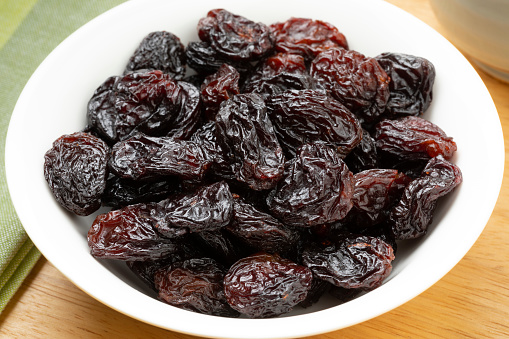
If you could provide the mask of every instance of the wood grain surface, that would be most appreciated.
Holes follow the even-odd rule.
[[[364,323],[334,332],[307,338],[322,339],[355,338],[503,338],[509,337],[509,177],[506,170],[500,195],[494,211],[483,233],[469,252],[444,278],[419,296],[392,311]],[[42,257],[0,317],[0,338],[166,338],[173,339],[194,337],[160,329],[133,319],[103,305],[76,287]],[[509,139],[509,85],[492,78],[477,69],[491,94],[499,113],[505,136],[507,168]],[[417,17],[440,32],[441,28],[436,19],[427,0],[388,0],[392,3]],[[444,248],[438,251],[448,251]]]

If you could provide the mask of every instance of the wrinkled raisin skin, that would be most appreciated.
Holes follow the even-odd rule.
[[[404,191],[401,199],[391,211],[390,218],[394,235],[399,240],[420,238],[426,234],[429,226],[432,222],[433,213],[436,207],[438,198],[447,195],[457,186],[461,183],[463,179],[462,174],[458,166],[446,160],[441,156],[429,160],[420,177],[414,180],[408,184]]]
[[[352,235],[346,237],[340,241],[324,246],[316,245],[305,250],[302,255],[303,263],[312,270],[314,275],[318,278],[330,282],[336,286],[351,289],[357,288],[368,289],[372,289],[381,285],[383,281],[390,273],[392,269],[392,262],[394,258],[393,250],[391,246],[378,238],[363,236],[356,236]]]
[[[313,276],[309,269],[281,257],[264,253],[259,253],[239,260],[231,266],[226,275],[224,281],[225,293],[228,303],[236,310],[251,318],[264,318],[277,316],[289,312],[297,304],[305,299],[310,288]]]
[[[232,13],[223,9],[215,9],[208,12],[207,16],[201,19],[198,24],[198,34],[201,41],[210,43],[211,47],[221,55],[229,59],[234,60],[254,61],[270,53],[274,47],[273,37],[269,27],[262,23],[256,23],[244,17]]]
[[[150,137],[142,134],[138,134],[133,137],[118,143],[113,147],[109,164],[112,171],[118,176],[127,179],[132,179],[136,180],[143,179],[159,178],[170,175],[174,175],[186,179],[201,179],[205,174],[211,163],[201,146],[195,142],[175,139],[168,137]]]
[[[353,176],[354,186],[354,192],[352,198],[353,206],[347,217],[349,223],[352,223],[358,227],[366,228],[380,223],[388,217],[388,212],[395,201],[399,200],[404,188],[411,180],[410,178],[396,170],[386,169],[372,169],[357,173]]]
[[[193,192],[175,197],[171,197],[158,203],[158,210],[151,215],[157,218],[156,229],[162,234],[168,237],[173,237],[187,233],[195,233],[205,231],[212,231],[217,230],[229,224],[233,214],[233,198],[228,186],[225,182],[218,182],[213,184],[201,187]]]
[[[376,145],[378,149],[391,154],[401,159],[410,160],[428,160],[439,155],[443,155],[446,159],[450,159],[458,147],[451,137],[447,136],[445,132],[433,123],[420,117],[409,116],[394,120],[386,119],[377,124],[375,135]]]
[[[284,168],[284,155],[275,133],[273,126],[268,117],[266,107],[262,98],[255,94],[240,94],[222,103],[219,111],[216,116],[216,136],[226,158],[231,164],[237,179],[255,190],[263,190],[273,188],[282,175]]]
[[[298,54],[303,56],[310,61],[321,52],[331,48],[343,48],[348,49],[348,44],[344,35],[339,32],[337,28],[327,22],[305,18],[291,18],[286,21],[274,24],[270,26],[275,36],[275,51],[293,54]]]
[[[215,115],[219,109],[221,103],[231,98],[235,95],[240,94],[239,84],[240,76],[239,72],[233,67],[227,64],[223,64],[217,72],[205,78],[205,79],[201,86],[201,96],[203,103],[205,116],[210,120],[215,120]]]
[[[265,100],[271,96],[282,93],[291,89],[299,90],[304,89],[311,89],[315,87],[313,79],[309,76],[303,56],[292,54],[278,54],[269,57],[263,60],[258,64],[253,72],[249,75],[245,81],[243,88],[243,93],[256,93],[262,96]]]
[[[390,78],[389,88],[390,94],[386,107],[387,117],[396,118],[409,115],[416,116],[422,115],[429,107],[433,96],[432,91],[435,78],[435,69],[432,63],[428,60],[424,58],[406,54],[398,53],[392,53],[386,52],[375,57]]]
[[[323,144],[306,144],[298,149],[296,157],[286,164],[283,178],[269,195],[267,199],[267,204],[272,214],[289,226],[306,227],[337,221],[345,217],[352,206],[351,198],[353,193],[353,175],[339,155],[335,150]]]
[[[360,143],[362,136],[361,126],[357,118],[342,104],[321,91],[311,90],[290,90],[281,94],[273,96],[267,100],[267,104],[269,115],[273,122],[276,132],[281,144],[290,157],[295,156],[297,148],[304,144],[319,141],[326,143],[337,150],[343,158]]]
[[[329,91],[333,97],[341,102],[359,118],[366,128],[371,124],[380,119],[384,112],[390,94],[389,89],[389,77],[375,59],[367,57],[360,53],[352,50],[340,49],[329,49],[319,54],[312,62],[310,71],[311,75],[315,78],[319,87]]]
[[[88,232],[88,245],[91,250],[91,254],[96,258],[111,259],[116,259],[128,261],[135,261],[154,260],[161,259],[179,251],[182,244],[170,239],[165,238],[159,234],[155,228],[156,220],[150,216],[150,211],[155,207],[150,204],[135,204],[97,216]]]
[[[165,131],[160,130],[166,126],[170,126],[178,110],[179,86],[170,77],[158,70],[146,72],[142,71],[130,73],[121,77],[117,76],[108,78],[94,93],[88,104],[87,114],[89,126],[104,140],[111,144],[129,137],[136,129],[145,133],[162,135]]]
[[[233,310],[228,304],[225,297],[223,289],[223,281],[225,270],[214,260],[210,258],[194,258],[180,262],[176,262],[165,268],[159,270],[155,273],[154,282],[159,294],[159,298],[170,305],[187,310],[205,314],[230,317],[236,317],[240,314]]]
[[[270,215],[257,209],[251,205],[245,202],[240,198],[234,199],[234,215],[232,221],[226,228],[226,229],[240,239],[255,251],[262,251],[270,253],[278,253],[283,256],[296,248],[301,234],[296,230],[286,226]]]
[[[78,215],[88,215],[96,211],[101,205],[101,197],[106,187],[107,165],[110,149],[104,141],[88,133],[77,132],[69,135],[63,135],[54,142],[51,149],[46,152],[44,158],[44,175],[53,195],[62,207]]]
[[[186,70],[185,48],[179,38],[170,32],[162,31],[157,31],[149,34],[143,39],[129,60],[124,73],[140,70],[160,70],[168,74],[175,80],[180,80],[184,77]]]

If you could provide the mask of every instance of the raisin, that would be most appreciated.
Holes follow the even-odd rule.
[[[269,27],[262,23],[256,23],[244,17],[232,13],[223,9],[215,9],[208,12],[207,16],[201,19],[198,24],[198,35],[201,41],[210,43],[211,47],[221,55],[229,59],[234,60],[252,61],[257,60],[272,52],[274,45],[273,37]]]
[[[222,65],[226,63],[234,67],[241,74],[245,74],[251,71],[253,67],[250,62],[246,62],[231,60],[221,55],[206,42],[189,42],[185,51],[188,66],[196,71],[200,74],[211,74],[217,72]]]
[[[394,258],[393,250],[391,246],[378,238],[365,236],[356,236],[352,235],[334,243],[323,246],[316,244],[304,250],[302,257],[303,263],[312,270],[313,274],[318,278],[329,282],[337,286],[350,289],[354,288],[371,289],[375,288],[381,285],[383,281],[390,273],[392,269],[392,262]]]
[[[334,222],[345,217],[352,206],[353,182],[353,175],[339,155],[335,150],[323,144],[306,144],[297,150],[297,156],[286,164],[283,178],[269,195],[267,199],[267,204],[272,214],[287,225],[305,227]]]
[[[383,221],[388,217],[387,214],[393,204],[400,198],[404,188],[411,180],[410,178],[396,170],[386,169],[372,169],[357,173],[353,176],[354,186],[354,191],[352,199],[353,206],[348,215],[348,220],[356,225],[363,228],[375,225]]]
[[[154,207],[152,204],[135,204],[97,216],[88,232],[88,245],[91,250],[91,254],[97,258],[126,260],[124,261],[152,260],[161,259],[179,251],[181,247],[180,243],[173,240],[165,238],[159,234],[155,228],[156,221],[150,214]]]
[[[187,179],[200,179],[204,176],[211,163],[202,147],[193,141],[178,140],[168,137],[150,137],[142,134],[138,134],[128,139],[120,142],[114,145],[110,160],[110,168],[116,175],[123,178],[136,180],[140,179],[159,178],[164,176],[173,175]]]
[[[227,301],[234,309],[251,318],[264,318],[277,316],[289,312],[296,305],[305,299],[311,286],[313,276],[309,269],[281,257],[264,253],[259,253],[239,260],[229,268],[224,280],[224,288]]]
[[[219,182],[207,186],[203,186],[194,192],[189,193],[181,196],[171,197],[158,203],[158,209],[152,213],[152,216],[158,220],[155,226],[160,233],[168,237],[176,237],[188,233],[192,233],[216,230],[227,225],[232,217],[233,213],[233,198],[228,186],[225,182]]]
[[[303,57],[295,54],[279,54],[269,57],[261,61],[254,70],[247,78],[242,89],[244,93],[256,93],[260,95],[265,99],[273,95],[279,94],[290,89],[309,89],[314,88],[314,83],[307,70]]]
[[[104,141],[88,133],[79,132],[68,135],[64,135],[54,141],[52,147],[44,155],[44,176],[54,197],[60,205],[69,211],[82,216],[88,215],[96,211],[101,205],[101,197],[106,187],[107,165],[110,149]]]
[[[229,317],[236,317],[240,314],[233,310],[227,303],[223,289],[223,280],[225,271],[217,262],[210,258],[195,258],[172,264],[169,267],[158,270],[155,274],[154,279],[155,285],[159,293],[159,298],[170,305],[183,309],[200,313],[205,314]]]
[[[374,138],[369,134],[370,133],[363,128],[362,134],[362,138],[359,144],[346,156],[345,161],[349,168],[353,173],[357,173],[366,170],[370,169],[381,168],[379,156],[377,151],[376,144]]]
[[[268,117],[265,104],[261,97],[255,94],[240,94],[222,103],[219,111],[216,116],[216,137],[227,159],[231,164],[237,179],[255,190],[263,190],[273,188],[282,175],[284,168],[284,156],[271,122]]]
[[[129,60],[124,73],[141,70],[160,70],[168,74],[175,80],[180,80],[184,77],[186,70],[185,47],[177,36],[171,33],[164,31],[157,31],[149,34],[144,38]]]
[[[225,228],[229,231],[255,251],[261,251],[269,253],[278,253],[283,256],[288,253],[296,247],[299,241],[300,233],[296,230],[286,226],[270,215],[258,210],[254,207],[244,202],[241,198],[234,199],[234,216],[230,224]]]
[[[179,81],[178,85],[180,89],[178,101],[179,103],[179,110],[171,124],[171,129],[162,134],[164,136],[168,136],[177,139],[188,139],[195,131],[199,124],[201,117],[201,107],[202,103],[199,89],[193,85],[183,81]],[[158,121],[154,123],[154,128],[158,128],[160,123]],[[159,133],[152,133],[148,132],[151,135],[162,135]],[[147,134],[145,130],[140,131]]]
[[[153,181],[139,181],[119,178],[119,177],[112,175],[106,180],[106,187],[102,196],[102,202],[103,206],[108,206],[116,208],[124,207],[128,205],[140,203],[155,202],[159,201],[178,191],[180,187],[176,177],[165,177],[164,179]]]
[[[221,103],[231,98],[235,95],[240,93],[239,84],[240,74],[235,68],[227,64],[223,64],[216,73],[206,77],[201,87],[201,97],[203,102],[205,115],[210,120],[214,120],[217,112]]]
[[[129,137],[135,130],[152,135],[164,135],[172,125],[173,120],[179,109],[178,103],[180,88],[168,75],[159,70],[146,72],[134,72],[121,77],[110,77],[95,91],[88,104],[88,124],[102,139],[111,144]]]
[[[275,47],[276,51],[281,52],[301,55],[311,62],[319,53],[332,48],[343,48],[348,49],[348,44],[344,35],[334,26],[326,22],[318,20],[314,20],[306,18],[290,18],[287,21],[273,24],[270,27],[275,36]]]
[[[224,228],[213,231],[204,231],[194,234],[198,246],[210,256],[228,267],[238,260],[252,253],[252,251],[248,250],[245,245],[241,243],[229,232]]]
[[[397,240],[412,239],[424,236],[427,232],[429,226],[432,222],[433,213],[436,207],[438,198],[446,195],[462,182],[462,174],[458,166],[446,160],[442,156],[438,156],[429,160],[420,177],[412,181],[406,186],[401,199],[393,208],[390,215],[390,219],[393,224],[392,228]]]
[[[374,58],[367,57],[357,51],[342,49],[330,49],[321,53],[312,61],[310,70],[311,76],[315,78],[319,87],[329,91],[333,97],[341,102],[353,113],[359,118],[365,127],[379,120],[384,112],[390,94],[389,89],[389,77],[383,69]]]
[[[375,57],[375,58],[390,78],[389,86],[390,94],[386,107],[387,117],[394,118],[405,116],[418,116],[423,114],[430,106],[432,99],[432,91],[435,78],[435,69],[432,63],[428,60],[424,58],[406,54],[398,53],[383,53]]]
[[[216,125],[215,121],[210,121],[203,125],[191,136],[190,140],[201,145],[208,159],[212,161],[210,173],[216,177],[224,179],[234,179],[235,176],[229,163],[226,159],[222,149],[217,140],[216,135]]]
[[[177,251],[169,256],[160,259],[139,261],[126,261],[127,267],[148,287],[157,292],[157,289],[154,282],[155,273],[159,270],[166,267],[175,262],[203,256],[203,253],[199,250],[194,242],[188,239],[180,241],[180,246]]]
[[[439,155],[443,156],[447,159],[451,158],[458,147],[451,137],[447,136],[445,132],[433,123],[420,117],[409,116],[394,120],[386,119],[377,124],[375,136],[376,144],[378,149],[391,154],[401,159],[410,160],[428,160]]]
[[[362,136],[362,130],[358,119],[338,101],[319,91],[313,90],[290,90],[272,97],[267,102],[268,111],[281,144],[290,157],[295,156],[297,148],[304,144],[319,141],[329,144],[337,150],[343,158],[356,146],[360,143]]]

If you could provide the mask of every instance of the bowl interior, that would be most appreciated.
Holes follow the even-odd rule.
[[[312,6],[303,1],[259,1],[255,3],[224,0],[210,1],[198,0],[178,3],[161,0],[132,0],[100,16],[78,30],[52,52],[30,79],[18,101],[9,126],[6,151],[6,171],[11,196],[17,212],[28,234],[46,258],[79,287],[96,299],[125,314],[157,326],[185,333],[210,337],[235,338],[288,338],[317,334],[349,326],[377,316],[398,306],[422,292],[441,278],[463,257],[482,231],[494,207],[501,184],[504,160],[503,136],[497,113],[490,96],[481,80],[470,65],[454,47],[429,27],[410,15],[385,2],[378,1],[316,0]],[[196,24],[211,8],[224,8],[253,20],[269,24],[293,17],[308,17],[333,23],[347,37],[350,47],[368,56],[375,56],[386,51],[406,53],[425,57],[436,65],[436,78],[433,103],[424,116],[438,125],[457,142],[458,151],[452,160],[462,169],[464,181],[454,192],[441,201],[428,235],[418,240],[400,243],[393,271],[383,286],[352,301],[339,306],[336,300],[327,297],[308,309],[296,309],[289,314],[275,319],[231,319],[202,315],[178,309],[153,299],[155,293],[148,289],[120,262],[93,259],[90,255],[85,236],[95,216],[79,217],[71,215],[57,205],[43,177],[43,156],[55,139],[64,134],[82,130],[86,123],[86,105],[94,91],[108,76],[121,74],[131,54],[145,35],[155,30],[167,30],[179,36],[184,43],[197,40]],[[487,167],[491,175],[485,175]]]

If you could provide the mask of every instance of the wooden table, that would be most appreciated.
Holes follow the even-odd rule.
[[[493,214],[480,238],[456,267],[437,283],[419,296],[394,310],[374,319],[352,327],[311,338],[354,338],[409,337],[413,338],[444,337],[500,338],[509,336],[509,188],[509,173],[505,173],[501,192]],[[0,337],[17,338],[33,337],[56,338],[163,338],[193,338],[190,336],[163,330],[130,318],[103,305],[77,288],[43,257],[35,267],[0,317]],[[509,85],[496,80],[478,70],[490,92],[497,107],[505,134],[506,156],[509,143]],[[388,0],[392,3],[411,13],[440,32],[441,28],[436,19],[427,0]]]

